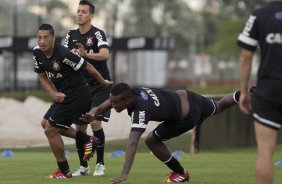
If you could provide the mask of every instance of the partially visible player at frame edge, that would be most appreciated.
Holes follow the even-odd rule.
[[[245,25],[238,37],[237,44],[241,47],[240,62],[240,89],[241,91],[240,106],[241,111],[246,114],[250,114],[254,120],[254,126],[257,146],[256,173],[256,184],[269,184],[273,183],[273,157],[275,152],[279,131],[282,125],[282,0],[274,0],[269,2],[265,5],[252,11],[252,12],[245,24]],[[247,88],[250,77],[251,68],[254,54],[258,46],[260,49],[260,62],[257,74],[256,89],[254,96],[251,99],[247,92]]]
[[[164,180],[161,181],[164,183],[175,183],[189,181],[190,177],[188,171],[183,168],[177,159],[174,158],[167,147],[163,142],[175,137],[176,137],[190,130],[197,125],[201,124],[205,119],[221,112],[231,107],[239,102],[240,92],[238,91],[232,94],[228,94],[218,101],[206,98],[193,92],[184,90],[170,91],[154,88],[147,88],[143,87],[131,88],[125,83],[119,83],[114,85],[111,91],[110,98],[98,107],[92,108],[90,112],[81,117],[86,121],[91,121],[100,115],[99,114],[112,108],[114,108],[118,113],[126,109],[131,117],[132,125],[126,150],[124,166],[120,175],[112,180],[113,184],[119,183],[127,179],[135,157],[139,140],[146,128],[149,121],[158,121],[162,122],[150,133],[146,137],[145,142],[148,147],[157,158],[162,162],[167,165],[168,168],[172,170],[171,174]]]
[[[63,46],[55,43],[55,35],[53,27],[48,24],[43,24],[38,28],[37,35],[38,46],[33,49],[34,70],[39,76],[39,80],[42,86],[50,95],[54,101],[44,116],[41,122],[42,127],[43,127],[51,149],[56,159],[58,167],[57,171],[50,175],[45,177],[46,179],[53,178],[71,178],[72,176],[64,151],[64,143],[61,136],[62,135],[72,138],[74,138],[84,146],[84,159],[87,160],[94,153],[97,142],[97,138],[93,136],[92,137],[80,131],[76,131],[71,125],[76,119],[89,110],[91,97],[91,89],[82,75],[80,71],[85,70],[103,86],[106,87],[112,83],[104,79],[94,67],[81,57]]]
[[[76,15],[76,21],[79,27],[78,29],[74,29],[69,31],[66,37],[65,43],[64,45],[70,49],[74,50],[76,52],[94,66],[97,70],[105,79],[110,80],[109,71],[107,65],[107,61],[109,57],[109,49],[107,40],[104,32],[91,24],[92,18],[93,20],[95,10],[95,6],[91,2],[83,0],[79,3]],[[93,133],[100,141],[98,147],[96,151],[97,157],[95,170],[92,176],[101,176],[105,174],[104,152],[105,136],[101,121],[108,122],[110,115],[110,110],[100,115],[97,119],[90,123]],[[84,75],[92,90],[92,94],[91,107],[97,106],[109,98],[110,90],[110,86],[107,88],[102,88],[87,72],[83,72]],[[73,177],[74,176],[88,175],[90,172],[90,168],[87,162],[83,160],[83,145],[76,141],[76,146],[79,157],[80,162],[80,166],[77,171],[73,173]],[[74,124],[76,124],[76,129],[86,133],[87,128],[87,124],[82,124],[78,121]]]

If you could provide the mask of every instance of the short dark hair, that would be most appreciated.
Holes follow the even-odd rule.
[[[95,11],[95,7],[90,1],[86,0],[81,0],[79,3],[79,5],[88,5],[89,6],[89,10],[91,14],[94,14]]]
[[[111,90],[111,94],[115,96],[122,94],[126,94],[125,95],[130,93],[131,91],[131,89],[129,85],[125,83],[119,83],[115,85],[114,85]]]
[[[38,32],[40,30],[45,30],[49,31],[49,32],[53,37],[54,35],[54,31],[53,27],[49,24],[43,24],[38,28]]]

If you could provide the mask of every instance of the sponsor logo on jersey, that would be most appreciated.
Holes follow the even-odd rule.
[[[51,79],[55,79],[62,78],[63,77],[61,73],[55,73],[47,72],[46,70],[46,73],[47,77]]]
[[[73,68],[77,67],[76,66],[76,63],[66,58],[62,61],[62,62],[72,67]]]
[[[282,12],[276,12],[275,14],[275,18],[278,20],[282,20]]]
[[[143,89],[147,91],[147,93],[151,96],[154,101],[154,103],[157,107],[161,105],[160,104],[158,97],[156,95],[151,89],[143,87]]]
[[[268,33],[266,37],[266,42],[270,44],[282,44],[282,34],[278,33]]]
[[[54,60],[52,61],[53,65],[53,69],[54,71],[58,71],[60,68],[59,61]]]
[[[98,40],[100,41],[98,42],[103,42],[103,38],[100,32],[101,31],[97,31],[96,33],[95,31],[95,35],[97,39]]]
[[[250,31],[251,31],[256,18],[256,16],[250,15],[250,16],[246,23],[242,33],[243,34],[246,36],[249,36],[250,35]]]
[[[93,44],[93,40],[92,42],[93,37],[87,37],[86,45],[88,46],[92,46]]]
[[[34,64],[34,68],[38,69],[39,67],[38,63],[35,56],[33,56]]]
[[[146,116],[145,111],[139,111],[139,124],[144,124],[145,120],[145,114]]]
[[[142,91],[140,91],[140,95],[144,100],[148,100],[148,94],[147,96],[146,92]]]

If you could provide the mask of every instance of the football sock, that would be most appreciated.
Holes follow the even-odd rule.
[[[172,157],[168,160],[164,162],[171,170],[175,172],[180,174],[184,174],[184,169],[176,159],[172,156],[170,156]]]
[[[84,151],[83,143],[78,139],[75,140],[76,145],[76,149],[79,157],[80,165],[84,167],[88,167],[88,165],[87,161],[83,161]]]
[[[80,131],[78,131],[77,130],[75,139],[76,145],[76,147],[78,154],[80,162],[80,165],[84,167],[88,167],[88,165],[87,161],[83,161],[84,152],[84,148],[83,144],[84,144],[89,141],[90,136],[89,136],[86,134]]]
[[[101,129],[97,131],[93,131],[93,135],[95,135],[99,140],[98,146],[96,150],[97,156],[96,164],[97,163],[102,163],[104,166],[104,151],[105,135],[103,129]]]
[[[81,141],[82,145],[83,144],[87,143],[90,139],[90,136],[80,131],[77,131],[76,134],[75,139]]]
[[[62,162],[57,162],[59,168],[61,172],[65,175],[69,172],[70,172],[69,166],[67,160],[66,160]]]
[[[236,103],[239,103],[240,95],[240,91],[237,91],[233,93],[233,98]]]

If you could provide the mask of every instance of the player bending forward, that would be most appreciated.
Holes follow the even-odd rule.
[[[90,112],[84,115],[83,118],[86,121],[92,121],[102,113],[112,108],[114,108],[118,113],[126,109],[132,121],[132,125],[126,149],[125,160],[122,172],[119,176],[112,180],[113,184],[122,182],[127,179],[136,153],[138,143],[141,136],[144,132],[149,121],[159,121],[161,122],[152,132],[148,134],[145,140],[146,144],[155,156],[172,170],[171,174],[164,180],[161,181],[164,183],[174,182],[173,183],[189,181],[189,173],[181,165],[178,160],[173,157],[168,148],[163,142],[177,136],[178,136],[192,129],[195,125],[200,124],[208,117],[215,115],[236,104],[239,100],[240,92],[238,91],[232,94],[228,94],[218,101],[212,100],[190,91],[182,90],[172,92],[160,89],[140,87],[136,88],[132,88],[125,83],[119,83],[114,86],[111,91],[110,98],[98,107],[92,108]]]

